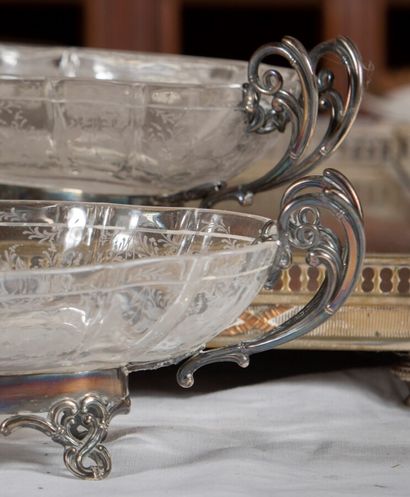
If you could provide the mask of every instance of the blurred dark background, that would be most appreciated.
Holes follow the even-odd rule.
[[[372,77],[371,89],[379,93],[410,81],[410,52],[406,38],[406,30],[410,23],[410,0],[0,0],[0,41],[83,46],[118,49],[190,54],[242,59],[248,59],[255,48],[264,43],[278,40],[284,35],[290,34],[301,40],[308,49],[322,40],[340,35],[349,36],[358,44],[365,62],[377,68]]]

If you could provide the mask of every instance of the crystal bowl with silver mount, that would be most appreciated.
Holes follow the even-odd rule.
[[[205,58],[84,49],[49,48],[0,45],[0,183],[4,185],[1,195],[16,198],[112,201],[145,205],[176,205],[192,199],[202,199],[203,207],[209,207],[221,200],[234,197],[242,204],[250,203],[254,194],[300,177],[332,153],[345,138],[358,112],[363,90],[363,73],[360,55],[352,42],[344,38],[321,43],[309,53],[296,39],[287,36],[282,41],[265,45],[256,50],[249,63]],[[277,153],[278,137],[288,129],[288,145],[284,153],[261,178],[245,184],[232,184],[233,178],[259,160],[271,160]],[[323,58],[330,54],[337,57],[347,72],[348,92],[344,98],[333,86],[333,75],[323,64]],[[327,110],[330,117],[327,131],[316,147],[307,150],[316,128],[319,110]],[[282,57],[290,68],[268,66],[263,62],[271,55]]]
[[[267,350],[313,330],[336,312],[349,296],[359,277],[365,249],[361,207],[354,190],[345,177],[333,170],[325,170],[324,175],[302,178],[291,185],[283,196],[280,214],[276,222],[262,217],[208,209],[125,206],[97,203],[31,201],[0,201],[0,317],[3,325],[0,334],[0,413],[7,416],[0,425],[0,434],[7,436],[20,428],[32,428],[41,431],[63,446],[65,466],[77,477],[100,480],[111,471],[111,458],[104,443],[110,421],[115,414],[128,411],[129,405],[127,374],[131,371],[159,367],[184,360],[178,372],[178,382],[185,387],[192,386],[194,372],[200,367],[213,362],[232,361],[243,367],[247,366],[251,354]],[[259,339],[215,350],[206,350],[206,343],[232,323],[249,304],[264,285],[271,285],[290,262],[293,250],[304,251],[308,265],[324,267],[326,275],[315,296],[299,313]],[[341,226],[337,233],[322,223],[324,210],[333,215]]]

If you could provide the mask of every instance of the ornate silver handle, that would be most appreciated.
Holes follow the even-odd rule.
[[[303,46],[295,38],[285,37],[281,42],[264,45],[253,54],[248,65],[248,82],[243,85],[244,93],[242,106],[248,117],[249,124],[248,128],[249,132],[268,133],[274,130],[283,131],[289,122],[291,126],[291,135],[288,147],[281,159],[264,176],[246,184],[222,188],[206,197],[201,204],[205,207],[210,207],[220,201],[233,198],[242,204],[249,203],[255,193],[273,188],[290,181],[305,174],[336,150],[347,135],[357,115],[363,95],[363,68],[360,55],[356,47],[349,39],[342,37],[319,44],[308,54]],[[271,55],[282,55],[296,71],[301,85],[301,96],[299,100],[288,90],[284,89],[282,77],[278,69],[270,69],[260,75],[262,61]],[[319,61],[327,54],[335,54],[347,70],[348,90],[345,100],[333,86],[334,76],[330,70],[323,68],[316,73]],[[320,109],[330,111],[330,117],[327,129],[322,139],[312,152],[306,155],[306,151],[316,127],[317,116]]]
[[[198,368],[211,363],[223,361],[234,362],[243,367],[249,365],[249,355],[271,349],[310,332],[332,316],[343,304],[354,288],[361,273],[361,268],[365,252],[365,244],[362,209],[354,189],[345,177],[335,170],[327,169],[322,176],[316,176],[300,179],[290,186],[283,197],[278,222],[279,240],[281,247],[281,264],[282,268],[291,263],[291,249],[301,249],[307,251],[306,262],[312,266],[324,265],[326,272],[326,276],[319,290],[308,304],[289,320],[275,328],[259,339],[220,349],[202,351],[189,359],[181,366],[177,374],[178,383],[184,387],[191,387],[194,381],[193,374]],[[338,237],[335,232],[321,224],[320,215],[322,208],[331,212],[342,227],[342,236]],[[267,223],[259,241],[269,240],[272,223]]]

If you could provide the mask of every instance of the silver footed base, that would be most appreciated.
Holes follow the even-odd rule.
[[[11,415],[0,424],[0,434],[7,436],[20,428],[29,428],[36,429],[64,447],[64,462],[69,471],[77,477],[84,479],[98,480],[107,477],[111,470],[111,457],[103,442],[107,435],[109,423],[114,415],[128,412],[130,405],[126,371],[122,369],[69,374],[9,376],[0,378],[0,410],[4,412],[7,399],[9,407],[11,402],[19,414]],[[30,391],[45,396],[37,398],[37,406],[44,410],[47,397],[49,402],[48,412],[46,416],[22,413],[20,411],[27,411],[29,405],[33,407]],[[9,395],[8,399],[2,397],[7,391]]]

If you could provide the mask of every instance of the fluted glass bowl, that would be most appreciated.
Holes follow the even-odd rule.
[[[256,160],[270,157],[275,146],[278,132],[266,136],[247,132],[247,117],[241,107],[243,83],[247,82],[247,66],[245,62],[195,57],[104,51],[100,50],[28,47],[0,45],[0,183],[61,190],[72,189],[94,194],[125,195],[168,195],[200,186],[229,180]],[[296,74],[292,69],[281,69],[285,88],[294,93],[299,92]]]
[[[103,204],[0,201],[0,375],[42,372],[75,371],[116,367],[132,362],[144,367],[155,367],[174,362],[196,351],[238,317],[260,290],[271,270],[278,246],[277,242],[254,243],[267,219],[250,215],[200,209],[134,207]]]

